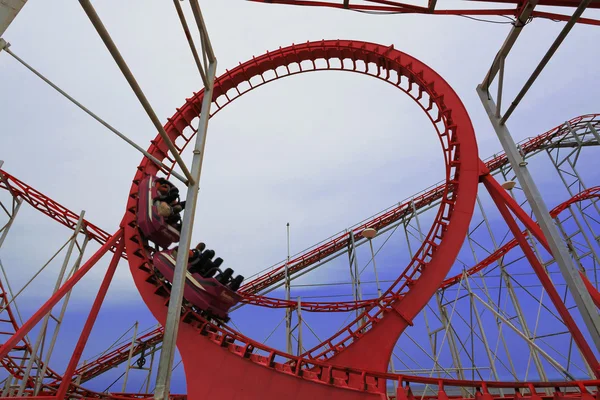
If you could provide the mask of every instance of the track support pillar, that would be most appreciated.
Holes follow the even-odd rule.
[[[214,82],[216,74],[217,60],[213,52],[197,1],[191,0],[191,4],[200,33],[202,46],[202,54],[207,56],[206,75],[208,83],[204,88],[204,96],[201,106],[199,122],[193,152],[191,172],[186,199],[186,208],[183,219],[178,251],[164,333],[163,343],[159,361],[154,398],[158,400],[169,400],[170,383],[181,314],[183,295],[186,279],[188,256],[193,228],[199,189],[199,185],[205,149],[206,139],[211,106],[214,92]]]
[[[31,330],[83,277],[100,259],[105,254],[114,246],[119,239],[122,239],[122,230],[118,230],[79,270],[69,279],[61,287],[34,315],[30,317],[28,321],[23,324],[19,330],[0,347],[0,358],[4,357],[17,345],[19,341],[23,339]],[[118,253],[120,258],[123,249],[121,247],[121,252]]]
[[[514,200],[504,192],[503,188],[490,175],[486,175],[483,179],[484,184],[488,190],[493,200],[523,251],[525,255],[556,308],[563,321],[571,333],[575,342],[582,353],[583,357],[593,369],[598,378],[600,375],[599,364],[585,338],[566,307],[551,280],[530,246],[526,238],[513,217],[507,205],[518,206]],[[579,294],[588,296],[591,303],[591,297],[583,284],[581,277],[576,270],[576,276],[580,281],[583,289]],[[528,221],[523,221],[535,236],[534,228]],[[577,298],[574,292],[572,297]],[[594,315],[598,317],[597,310]]]
[[[122,238],[116,249],[97,294],[77,344],[64,374],[63,379],[57,392],[57,398],[62,399],[65,397],[72,381],[72,378],[94,325],[101,306],[103,302],[119,262],[124,248],[125,240]]]
[[[502,145],[532,209],[554,257],[574,299],[597,349],[600,349],[600,316],[570,256],[565,243],[561,240],[558,230],[549,214],[547,207],[528,169],[527,165],[519,151],[506,125],[502,124],[500,119],[496,114],[496,105],[483,87],[479,86],[477,90],[483,105]],[[489,191],[490,177],[485,182]]]

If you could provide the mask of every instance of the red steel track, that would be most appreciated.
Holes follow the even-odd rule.
[[[0,188],[7,190],[15,197],[19,197],[28,203],[34,208],[70,229],[74,231],[80,216],[32,187],[21,181],[4,170],[0,169],[0,173],[2,177],[0,180]],[[94,240],[103,246],[111,237],[110,234],[95,225],[84,219],[82,229],[90,240]],[[125,252],[122,257],[126,257]]]
[[[39,211],[65,226],[74,230],[77,224],[79,216],[72,211],[13,176],[0,168],[0,173],[4,179],[0,180],[0,188],[7,190],[14,196],[21,198]],[[371,304],[370,300],[363,301],[333,302],[307,302],[302,305],[302,309],[306,311],[321,312],[349,311],[359,309]],[[277,308],[296,307],[298,303],[280,299],[254,295],[252,293],[244,294],[242,302],[249,304],[272,308]],[[105,231],[95,225],[84,219],[82,231],[91,239],[103,245],[112,236]],[[127,255],[124,251],[121,256],[127,260]]]
[[[85,382],[126,361],[130,350],[130,344],[128,343],[90,362],[79,369],[75,372],[74,376],[81,376],[81,382]],[[464,272],[468,276],[475,274],[481,271],[496,262],[511,250],[518,246],[517,239],[512,239],[474,266]],[[600,186],[596,186],[577,194],[573,197],[555,207],[550,213],[553,218],[557,216],[574,203],[595,198],[600,198]],[[160,327],[140,337],[139,337],[133,352],[134,355],[140,354],[143,348],[147,349],[161,342],[164,329]],[[582,274],[584,281],[594,300],[597,306],[600,307],[600,294],[593,286],[584,274]],[[463,272],[455,276],[445,279],[440,286],[440,289],[446,289],[460,282],[463,275]],[[364,300],[371,304],[379,299]],[[527,235],[527,230],[522,233]]]
[[[113,368],[126,361],[127,361],[131,347],[131,343],[128,343],[91,361],[76,370],[73,375],[73,380],[76,377],[81,377],[81,383],[85,382]],[[145,349],[149,349],[153,346],[162,342],[163,336],[163,328],[159,327],[143,335],[136,338],[136,343],[134,347],[133,354],[137,355]],[[58,385],[58,380],[53,384]]]
[[[74,229],[79,218],[77,214],[0,168],[0,173],[5,179],[0,180],[0,188],[10,191],[13,195],[21,198],[37,210],[41,212],[70,229]],[[356,240],[362,239],[362,231],[368,227],[384,228],[403,218],[409,218],[413,212],[429,205],[440,199],[440,193],[444,192],[446,184],[442,183],[415,196],[359,224],[352,229]],[[245,296],[243,301],[249,304],[273,308],[280,308],[298,305],[282,299],[264,297],[256,295],[274,284],[284,280],[285,263],[281,261],[279,265],[269,268],[268,272],[242,285],[241,291]],[[350,243],[349,234],[344,233],[334,237],[295,256],[290,260],[289,269],[291,276],[348,247]],[[562,124],[546,132],[519,144],[524,156],[533,155],[571,132],[566,124]],[[364,307],[369,300],[359,302],[305,303],[302,308],[307,311],[346,311]],[[88,237],[103,245],[111,235],[84,218],[83,228]],[[572,128],[576,129],[589,123],[600,131],[600,114],[589,114],[576,117],[568,121]],[[502,153],[486,161],[486,166],[492,173],[509,164],[507,157]],[[339,310],[335,305],[340,304]],[[125,251],[122,256],[126,258]]]
[[[370,75],[388,82],[411,96],[428,115],[440,139],[446,166],[445,176],[454,191],[444,190],[435,222],[413,260],[386,293],[395,293],[388,300],[367,310],[363,315],[367,322],[360,332],[353,331],[350,325],[341,332],[345,334],[326,340],[328,359],[346,368],[360,368],[363,375],[365,370],[385,372],[392,348],[398,337],[434,293],[450,268],[466,234],[475,203],[480,169],[474,132],[468,115],[458,96],[439,75],[417,60],[388,46],[337,40],[294,45],[256,58],[235,68],[216,80],[213,100],[217,102],[222,95],[231,103],[228,92],[241,95],[236,89],[240,83],[251,81],[253,77],[263,78],[263,74],[270,70],[275,71],[274,80],[297,73],[322,69],[346,70]],[[185,319],[194,323],[181,325],[178,342],[188,382],[188,395],[200,398],[206,396],[229,398],[242,389],[247,396],[268,399],[279,398],[284,391],[289,392],[289,377],[284,374],[274,374],[266,368],[250,368],[245,358],[252,360],[252,355],[245,350],[241,358],[214,346],[198,334],[213,332],[224,345],[228,336],[245,343],[244,348],[261,348],[274,356],[276,351],[255,343],[229,328],[218,328],[196,316],[189,309]],[[150,248],[146,246],[136,226],[135,211],[137,204],[138,183],[145,175],[157,173],[155,165],[143,160],[134,179],[123,223],[131,271],[139,291],[151,311],[160,322],[166,319],[165,299],[155,295],[165,290],[158,291],[150,261]],[[175,143],[197,116],[203,91],[191,98],[170,120],[164,129]],[[296,392],[299,397],[331,398],[337,385],[308,385],[295,381]],[[148,151],[160,160],[167,156],[166,145],[157,137]],[[358,389],[370,386],[355,380],[355,375],[346,375],[346,384]],[[315,369],[314,360],[298,359],[296,370],[304,366]],[[231,370],[245,371],[239,383],[232,383]],[[363,398],[364,394],[349,391],[342,394],[345,398]],[[214,363],[201,362],[209,352],[214,354]],[[378,392],[386,390],[377,379],[372,389]],[[366,355],[363,346],[373,347],[374,342],[378,350]],[[292,63],[299,67],[296,73],[289,69]],[[265,388],[265,372],[270,384]],[[232,343],[230,350],[240,347]],[[192,135],[183,138],[189,142]],[[331,67],[333,62],[340,67]]]
[[[518,246],[517,239],[512,239],[474,266],[465,272],[469,276],[474,274],[484,269],[500,259],[511,250]],[[572,204],[586,200],[596,198],[600,198],[600,186],[595,186],[579,193],[554,208],[550,211],[550,215],[555,218]],[[459,283],[464,273],[460,273],[443,281],[440,288],[445,289]],[[600,299],[600,295],[596,289],[591,284],[585,275],[581,274],[587,287],[595,300]],[[528,235],[528,231],[523,231],[523,235]],[[600,307],[600,302],[596,302],[596,306]]]
[[[82,376],[81,382],[84,382],[126,361],[130,350],[130,344],[128,343],[92,361],[76,371],[75,376]],[[464,273],[469,276],[481,271],[496,262],[511,250],[518,246],[517,239],[512,239],[494,252]],[[596,186],[579,193],[552,209],[550,213],[553,218],[557,216],[574,203],[595,198],[600,198],[600,186]],[[160,327],[144,335],[139,337],[132,354],[138,355],[144,348],[147,349],[162,341],[162,337],[164,329]],[[593,286],[584,274],[581,275],[597,306],[600,307],[600,294]],[[460,282],[463,275],[463,272],[453,277],[445,279],[440,286],[440,289],[446,289]],[[364,302],[371,304],[379,299],[364,300]],[[527,234],[527,230],[522,233]]]
[[[486,173],[479,163],[474,135],[469,118],[461,102],[445,81],[419,61],[390,47],[338,40],[309,43],[292,46],[255,58],[216,79],[214,100],[219,111],[218,98],[223,95],[231,103],[228,92],[239,98],[238,85],[258,76],[266,84],[263,73],[272,70],[276,79],[302,72],[302,63],[308,61],[309,71],[320,69],[316,61],[323,58],[326,62],[325,69],[345,69],[345,58],[352,61],[351,71],[365,73],[388,81],[411,96],[430,117],[439,136],[444,151],[447,181],[436,220],[412,262],[389,289],[381,302],[362,313],[367,322],[356,332],[351,327],[356,321],[315,349],[321,353],[314,356],[314,350],[301,357],[293,357],[253,341],[228,327],[218,327],[203,319],[187,308],[177,341],[187,376],[189,396],[195,398],[209,397],[236,398],[242,393],[247,398],[277,399],[283,396],[297,398],[368,398],[375,394],[384,397],[387,379],[406,379],[385,373],[392,348],[398,337],[438,288],[456,256],[466,234],[472,213],[480,174]],[[131,272],[143,299],[159,321],[165,321],[168,292],[158,284],[150,259],[152,249],[146,245],[137,228],[135,215],[139,182],[148,174],[157,174],[156,166],[144,159],[135,177],[123,223]],[[164,127],[173,142],[183,136],[188,143],[194,133],[191,123],[198,115],[203,91],[187,101]],[[157,137],[148,152],[163,160],[167,155],[166,145]],[[402,398],[407,395],[401,385],[396,396]],[[330,60],[339,61],[340,68],[331,68]],[[299,72],[291,72],[289,66],[295,63],[299,68]],[[445,382],[435,379],[442,392]],[[182,135],[188,128],[192,134],[187,137]],[[277,73],[279,67],[284,67],[283,76]],[[278,362],[277,358],[288,359],[286,363]],[[487,392],[487,384],[482,384],[483,393]],[[365,68],[356,67],[362,60]],[[390,82],[391,71],[397,72]]]
[[[205,396],[223,399],[244,397],[269,399],[314,397],[352,399],[383,398],[387,381],[400,381],[396,398],[411,399],[410,390],[405,391],[402,383],[425,383],[437,385],[440,391],[438,398],[448,399],[443,387],[458,386],[477,388],[480,395],[490,400],[489,388],[528,388],[536,398],[535,387],[576,387],[582,392],[568,397],[590,397],[583,385],[597,386],[600,381],[560,383],[473,382],[395,375],[385,373],[392,348],[398,337],[441,285],[464,240],[472,214],[480,175],[486,173],[484,165],[479,163],[474,133],[467,113],[456,94],[440,76],[417,60],[392,48],[369,43],[336,40],[294,45],[256,58],[229,71],[215,81],[215,113],[236,98],[263,84],[284,77],[315,70],[344,70],[370,75],[388,82],[411,96],[429,116],[439,136],[446,165],[446,184],[415,200],[416,206],[421,207],[441,199],[436,220],[415,257],[377,304],[371,305],[363,314],[336,335],[299,358],[270,348],[245,337],[227,326],[219,327],[203,319],[188,308],[184,313],[178,343],[186,371],[189,397],[194,398]],[[135,220],[137,185],[145,175],[157,173],[155,165],[143,159],[134,180],[121,230],[112,236],[92,225],[92,238],[104,244],[102,251],[119,249],[124,243],[134,281],[144,300],[157,319],[164,323],[169,293],[155,276],[150,260],[151,250],[140,235]],[[181,152],[196,133],[190,123],[198,116],[203,96],[202,91],[186,102],[168,122],[165,129],[173,141],[182,137],[185,143],[177,149]],[[69,227],[79,217],[55,203],[37,201],[41,194],[24,190],[28,203]],[[152,143],[149,152],[160,160],[171,159],[159,135]],[[0,350],[3,357],[11,350],[7,346],[18,341],[35,322],[33,317]],[[387,212],[374,224],[364,225],[380,228],[401,218],[400,212]],[[103,253],[99,252],[81,270],[80,278]],[[557,128],[537,142],[538,150],[550,136],[560,134]],[[363,317],[367,323],[357,332],[350,327]],[[250,83],[250,90],[241,93],[237,86],[244,82]],[[500,157],[487,163],[492,167],[507,162]],[[263,73],[274,70],[275,78],[265,79]],[[263,79],[257,84],[251,83],[253,78]],[[370,349],[368,356],[364,356],[365,349]]]
[[[302,6],[325,7],[377,14],[415,14],[473,16],[510,16],[516,19],[527,4],[528,0],[476,0],[483,3],[497,3],[513,5],[513,8],[485,8],[479,7],[475,9],[437,9],[438,2],[434,0],[424,1],[422,6],[387,0],[331,0],[327,1],[319,0],[248,0],[255,2],[273,4]],[[557,21],[568,21],[571,16],[558,13],[534,10],[531,15],[532,18],[542,18]],[[577,0],[542,0],[537,3],[541,6],[564,7],[577,7],[581,3]],[[600,25],[599,19],[581,18],[576,22],[593,25]],[[587,8],[600,8],[600,3],[592,1]],[[470,4],[469,0],[463,3]]]
[[[20,379],[24,376],[25,370],[25,365],[20,361],[28,359],[28,355],[31,354],[31,344],[23,338],[18,345],[14,347],[10,353],[0,359],[0,365],[11,375]],[[8,318],[0,320],[0,337],[4,338],[7,335],[11,336],[18,331],[19,327],[10,303],[10,298],[4,288],[2,282],[0,282],[0,306]],[[46,370],[46,377],[53,379],[61,379],[61,376],[48,367]],[[29,386],[33,386],[33,381],[31,378],[27,383]],[[41,362],[38,368],[42,368],[43,364]]]
[[[352,230],[356,240],[361,239],[363,230],[369,227],[381,229],[401,219],[410,217],[414,212],[439,200],[446,187],[445,182],[407,200],[392,208],[356,226]],[[289,273],[292,275],[350,246],[349,234],[341,234],[313,248],[307,250],[291,259],[289,265]],[[520,143],[521,150],[524,156],[530,155],[540,150],[570,133],[567,124],[562,124],[538,136]],[[272,268],[266,273],[243,285],[241,289],[244,293],[258,293],[269,287],[275,283],[283,281],[285,276],[285,261]],[[600,114],[589,114],[570,119],[569,124],[575,129],[590,123],[595,127],[600,127]],[[486,161],[485,165],[491,172],[496,171],[509,163],[506,155],[503,153]]]

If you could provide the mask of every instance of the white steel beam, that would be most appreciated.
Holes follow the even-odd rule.
[[[35,343],[31,350],[32,356],[28,363],[21,382],[17,395],[17,397],[21,397],[24,391],[39,350],[46,336],[49,320],[52,315],[52,310],[50,310],[44,317]],[[63,280],[79,233],[83,226],[85,211],[82,211],[79,218],[73,235],[71,239],[62,265],[58,275],[53,293],[54,295],[63,284]],[[40,360],[44,354],[40,353]],[[38,379],[43,379],[43,376],[39,376]]]
[[[555,40],[530,77],[516,97],[513,101],[500,121],[501,124],[504,124],[518,105],[552,57],[556,51],[585,10],[592,0],[583,0],[575,11],[574,13]]]
[[[480,86],[482,86],[487,90],[491,84],[508,54],[511,50],[514,44],[521,33],[523,28],[526,24],[526,22],[529,18],[538,2],[538,0],[529,0],[524,6],[514,25],[497,54],[491,67]]]
[[[600,351],[600,317],[589,293],[585,287],[581,277],[572,260],[566,245],[562,240],[557,228],[549,214],[548,209],[527,167],[527,163],[519,151],[506,125],[501,123],[501,118],[495,115],[496,106],[485,88],[478,86],[477,91],[484,107],[502,145],[509,161],[542,231],[564,278],[595,344]]]
[[[188,186],[192,186],[196,183],[187,167],[181,158],[179,151],[169,137],[142,90],[109,34],[89,0],[78,0],[88,17],[109,51],[143,107],[147,114],[170,151],[172,157],[176,159],[177,164],[181,169],[184,175],[188,180]]]
[[[495,380],[498,381],[499,379],[495,364],[495,358],[489,346],[486,333],[479,313],[475,303],[472,299],[474,295],[471,286],[469,282],[469,278],[464,271],[464,280],[467,289],[471,298],[470,304],[473,308],[475,312],[474,313],[478,327],[480,331],[481,337],[488,359],[490,363],[490,367]],[[501,396],[505,396],[503,391],[500,387],[499,391]],[[470,334],[474,337],[474,332]],[[471,357],[476,357],[473,353]],[[487,293],[487,286],[485,292]]]
[[[564,374],[570,379],[574,380],[575,378],[557,361],[553,358],[516,327],[507,319],[488,304],[476,294],[472,292],[472,296],[476,299],[505,324],[528,343],[529,346],[535,347],[538,352],[552,365],[559,371]]]
[[[9,49],[10,44],[0,39],[0,50],[4,49],[9,54],[16,60],[33,73],[66,98],[79,108],[97,121],[145,156],[153,162],[159,167],[165,171],[168,171],[168,167],[137,144],[115,128],[87,108],[47,78],[22,59]],[[172,175],[184,183],[187,182],[186,178],[182,176],[175,171],[171,171],[171,175]]]
[[[179,247],[173,279],[170,298],[165,326],[163,344],[161,351],[157,374],[154,399],[159,400],[168,400],[169,396],[173,362],[175,353],[177,335],[179,327],[188,260],[188,253],[190,246],[198,197],[200,177],[205,150],[206,139],[213,94],[213,87],[216,74],[217,61],[213,54],[208,67],[207,76],[209,85],[204,88],[204,95],[193,153],[190,182],[186,197],[186,208],[182,224]],[[203,25],[200,33],[205,35],[205,41],[210,48],[210,41]]]
[[[43,363],[41,370],[39,371],[34,392],[34,396],[37,396],[42,387],[44,377],[52,356],[55,345],[57,341],[60,330],[62,326],[62,322],[72,294],[72,289],[65,296],[58,318],[55,318],[56,323]],[[86,235],[80,249],[76,241],[75,244],[78,248],[79,254],[68,276],[71,277],[80,267],[86,249],[90,239],[87,235]],[[81,381],[81,375],[77,378]]]
[[[287,230],[287,260],[285,266],[285,292],[286,300],[290,302],[291,294],[290,277],[289,273],[290,253],[290,226],[288,221],[286,226]],[[286,330],[286,350],[288,354],[292,354],[292,327],[291,329],[292,321],[292,313],[291,308],[287,307],[285,312]]]
[[[6,30],[27,2],[27,0],[0,0],[0,36],[2,36]]]
[[[129,372],[131,368],[131,361],[133,357],[134,348],[136,343],[138,327],[138,321],[136,321],[134,325],[134,330],[132,338],[131,345],[128,355],[128,357],[126,365],[126,369],[123,383],[122,388],[122,392],[125,393],[126,391],[127,384],[128,380]]]
[[[505,283],[508,294],[518,319],[519,323],[525,334],[529,337],[531,337],[531,333],[526,320],[519,301],[510,278],[504,264],[504,259],[502,258],[497,261],[497,263],[500,269],[500,274]],[[537,353],[534,348],[530,347],[530,356],[532,357],[541,381],[548,381],[547,376],[538,354]],[[477,200],[479,209],[483,216],[488,233],[491,239],[495,251],[499,248],[488,218],[478,195]],[[506,351],[510,365],[514,375],[516,376],[516,373],[512,359],[508,350]],[[486,297],[488,297],[488,302],[492,300],[486,286]],[[506,341],[504,339],[504,335],[502,335],[502,339],[505,349],[507,349]],[[501,335],[501,330],[499,332]]]

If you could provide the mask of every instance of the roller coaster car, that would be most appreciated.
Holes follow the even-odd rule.
[[[229,321],[228,313],[229,309],[240,301],[241,296],[234,292],[228,287],[222,284],[215,278],[206,278],[197,273],[191,273],[186,270],[186,282],[184,290],[184,296],[186,300],[209,316],[225,322]],[[153,263],[155,267],[163,276],[167,281],[172,282],[176,260],[172,253],[173,249],[155,253],[153,259]]]
[[[167,223],[164,217],[159,215],[157,206],[154,203],[154,199],[160,196],[155,184],[156,176],[148,176],[142,180],[139,186],[137,216],[138,225],[145,237],[160,246],[166,248],[173,243],[179,241],[180,235],[179,231],[175,228]]]

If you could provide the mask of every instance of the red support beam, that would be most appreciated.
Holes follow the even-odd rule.
[[[29,400],[60,400],[56,397],[52,396],[33,396],[29,397],[25,397]],[[0,397],[0,400],[14,400],[15,397]],[[62,400],[64,399],[59,399]]]
[[[285,5],[324,7],[385,14],[418,14],[441,15],[470,16],[509,16],[517,18],[521,14],[522,4],[517,0],[503,0],[499,1],[506,4],[515,4],[516,8],[493,8],[459,9],[442,9],[419,6],[382,0],[372,1],[373,4],[336,2],[330,1],[302,0],[248,0],[254,2]],[[531,16],[535,18],[542,18],[557,21],[567,21],[572,17],[569,15],[559,14],[550,12],[540,11],[533,11]],[[542,0],[537,3],[541,6],[576,7],[579,5],[579,0],[561,0]],[[588,18],[580,18],[577,23],[600,26],[600,20]],[[600,2],[592,2],[587,8],[600,8]],[[499,0],[479,0],[484,2],[488,1],[497,2]]]
[[[113,256],[94,302],[79,339],[64,375],[56,397],[60,399],[64,398],[71,383],[73,374],[76,368],[85,347],[94,324],[111,282],[113,278],[122,253],[124,249],[125,240],[121,240]]]
[[[532,16],[536,18],[541,18],[548,19],[556,21],[564,21],[564,22],[568,21],[571,17],[570,15],[566,15],[547,12],[539,11],[533,11]],[[577,23],[591,25],[600,26],[600,20],[593,19],[589,18],[579,18]]]
[[[112,247],[122,236],[122,230],[120,229],[94,254],[91,257],[70,279],[62,285],[62,287],[26,322],[21,327],[17,332],[0,347],[0,359],[4,358],[25,336],[46,314],[52,310],[52,309],[85,275]],[[122,250],[117,256],[121,257]]]
[[[502,199],[506,205],[513,213],[525,226],[545,249],[551,254],[552,253],[547,241],[540,227],[539,226],[518,204],[501,186],[498,182],[493,179],[489,184],[493,186],[495,191]],[[600,292],[594,287],[585,274],[581,270],[579,272],[584,284],[589,292],[596,307],[600,308]],[[589,192],[593,192],[590,196],[597,196],[592,188]],[[555,215],[552,214],[556,211],[554,209],[550,214],[554,219]],[[577,194],[573,200],[573,201],[579,198]],[[584,194],[582,198],[586,198]]]
[[[566,326],[569,330],[574,340],[586,361],[594,371],[596,377],[600,377],[600,366],[595,356],[573,318],[562,301],[554,285],[550,279],[546,271],[534,253],[527,240],[507,206],[507,197],[514,201],[498,183],[490,174],[482,176],[482,180],[497,207],[519,244],[532,267]],[[528,217],[521,208],[521,212],[517,213],[517,217],[522,214]]]
[[[533,235],[548,252],[551,253],[550,248],[544,234],[540,227],[519,205],[497,181],[489,174],[484,176],[483,175],[484,184],[490,193],[490,194],[494,193],[499,198],[505,206],[509,208],[516,217],[519,220],[524,224],[526,229],[532,233]]]

